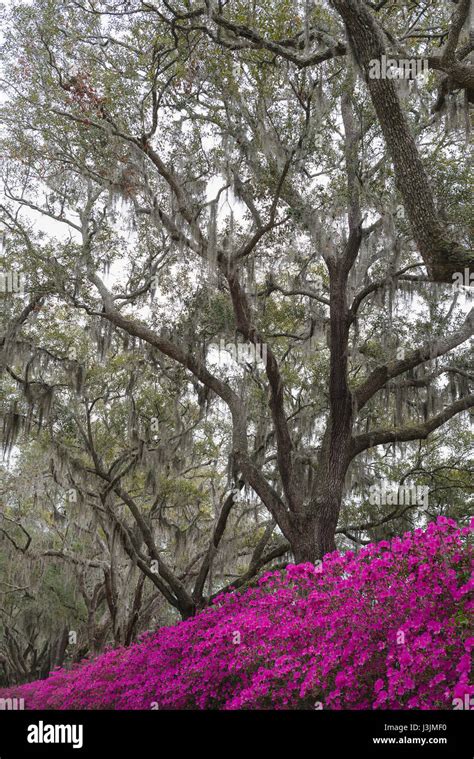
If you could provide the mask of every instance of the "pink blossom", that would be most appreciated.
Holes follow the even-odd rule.
[[[456,527],[452,520],[441,518],[437,523],[382,543],[365,546],[357,553],[325,555],[322,570],[310,564],[288,566],[285,571],[270,571],[251,589],[221,595],[213,605],[192,619],[147,634],[128,648],[115,649],[67,669],[54,670],[47,679],[0,691],[0,697],[24,697],[26,709],[149,709],[157,702],[160,709],[312,709],[317,701],[327,709],[452,709],[453,698],[474,692],[469,684],[470,652],[474,644],[466,623],[474,606],[468,595],[472,556],[467,530]],[[236,630],[242,642],[234,644]]]

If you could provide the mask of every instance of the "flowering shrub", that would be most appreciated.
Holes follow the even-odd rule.
[[[0,692],[0,697],[24,697],[27,709],[295,709],[314,708],[337,709],[453,709],[453,700],[474,692],[468,682],[474,637],[469,637],[469,616],[474,604],[467,593],[474,587],[471,572],[472,549],[468,541],[469,528],[459,529],[451,519],[439,518],[437,523],[391,540],[369,545],[357,552],[327,554],[319,568],[309,564],[289,566],[285,572],[270,572],[252,589],[219,597],[214,606],[191,619],[146,635],[140,642],[125,649],[115,649],[70,670],[57,670],[47,679]]]

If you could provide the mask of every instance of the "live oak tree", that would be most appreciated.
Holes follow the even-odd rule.
[[[289,546],[275,535],[275,523],[239,481],[229,488],[228,463],[219,450],[226,445],[230,433],[219,414],[209,413],[207,398],[199,392],[193,401],[182,367],[163,363],[158,356],[101,327],[101,323],[66,325],[65,309],[59,308],[42,313],[26,340],[11,339],[4,353],[10,383],[4,382],[3,431],[5,448],[18,447],[13,465],[24,507],[15,523],[17,529],[28,529],[33,538],[27,555],[38,554],[37,537],[52,544],[41,555],[75,569],[80,592],[88,606],[90,651],[109,634],[111,622],[114,643],[127,642],[143,629],[143,606],[148,608],[147,592],[150,587],[184,617],[194,613],[230,583],[237,588],[252,579],[264,565],[286,554]],[[33,503],[28,508],[23,483],[31,480],[23,435],[35,432],[36,452],[44,477],[35,486]],[[42,502],[56,527],[45,536],[37,525],[38,514],[34,513]],[[43,342],[40,350],[32,342],[38,332]],[[96,632],[95,616],[100,612],[104,619]],[[46,417],[41,391],[49,398]],[[83,574],[90,590],[85,593]],[[21,365],[25,353],[29,360]]]
[[[468,305],[472,243],[469,236],[468,165],[465,114],[472,86],[469,64],[468,3],[424,4],[354,3],[256,3],[38,2],[13,8],[5,29],[4,185],[3,222],[7,234],[6,263],[24,267],[28,302],[6,299],[3,360],[10,378],[22,362],[21,384],[30,392],[34,374],[28,370],[28,359],[9,350],[34,316],[48,323],[47,312],[61,302],[67,322],[78,318],[101,333],[133,339],[143,355],[152,352],[159,372],[184,372],[189,396],[208,405],[210,415],[229,430],[219,454],[229,467],[228,491],[245,486],[280,530],[296,561],[313,561],[335,548],[335,538],[351,477],[361,480],[385,445],[412,448],[474,405],[469,345],[474,319]],[[431,71],[425,83],[369,78],[369,63],[384,56],[427,59]],[[263,361],[234,361],[226,345],[237,340],[261,350]],[[111,490],[133,511],[119,470]],[[36,329],[36,349],[42,349],[41,326]],[[44,387],[44,415],[52,401]]]
[[[38,476],[38,468],[35,461],[30,459],[29,478],[27,482],[12,472],[2,469],[0,492],[0,567],[1,571],[0,592],[0,681],[3,685],[46,677],[53,668],[64,663],[68,641],[68,630],[80,630],[82,610],[80,599],[73,598],[73,588],[67,573],[50,564],[41,555],[50,545],[51,527],[41,506],[41,502],[33,499],[32,492]],[[37,552],[35,556],[32,552],[33,541]]]
[[[462,524],[467,522],[468,516],[472,511],[474,490],[473,485],[472,434],[468,426],[458,417],[456,421],[442,428],[415,446],[404,445],[402,452],[395,446],[374,449],[373,454],[356,476],[352,473],[347,484],[343,509],[336,533],[339,542],[345,538],[357,550],[359,546],[380,540],[388,540],[403,533],[409,528],[435,521],[438,516],[448,516]]]
[[[149,609],[152,599],[146,597],[149,586],[185,618],[206,604],[227,584],[237,588],[253,578],[264,565],[288,552],[288,545],[274,536],[275,524],[249,495],[241,482],[229,489],[227,464],[218,451],[230,434],[219,418],[207,413],[205,397],[192,401],[180,367],[164,365],[153,353],[138,350],[115,335],[101,333],[100,324],[57,331],[57,324],[64,324],[64,314],[57,308],[42,327],[43,348],[37,349],[30,343],[27,348],[30,359],[20,374],[7,366],[14,411],[7,395],[3,409],[5,447],[20,445],[21,433],[36,432],[36,454],[43,477],[34,478],[34,503],[28,508],[23,483],[31,481],[27,456],[17,453],[15,467],[20,496],[25,502],[15,522],[12,505],[10,529],[28,529],[31,536],[28,557],[38,553],[37,542],[52,544],[40,554],[70,566],[88,610],[89,651],[103,644],[111,630],[114,643],[130,642],[143,627],[143,608]],[[56,525],[44,535],[37,525],[39,503]],[[15,340],[8,347],[9,362],[16,364],[26,349],[25,342]],[[41,387],[50,399],[46,421],[42,419]],[[103,619],[97,630],[96,616],[101,609]]]

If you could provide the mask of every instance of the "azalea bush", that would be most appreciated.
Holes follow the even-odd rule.
[[[474,692],[469,683],[473,638],[468,635],[474,601],[468,597],[473,586],[471,528],[459,528],[451,519],[439,518],[437,523],[390,540],[366,546],[357,553],[329,553],[319,565],[290,565],[286,570],[267,573],[255,587],[221,596],[212,607],[187,621],[148,634],[133,646],[113,650],[73,668],[54,671],[49,678],[0,693],[1,697],[23,697],[27,709],[453,709],[453,700]]]

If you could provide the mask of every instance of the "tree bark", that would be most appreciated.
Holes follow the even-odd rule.
[[[382,58],[386,53],[383,37],[376,22],[366,4],[357,0],[332,0],[332,5],[340,14],[346,26],[348,37],[355,56],[364,74],[372,100],[394,167],[396,182],[404,203],[420,253],[433,279],[437,281],[453,283],[453,276],[474,263],[474,252],[466,250],[457,242],[451,239],[445,226],[440,221],[429,180],[405,115],[393,79],[370,78],[371,62]]]

